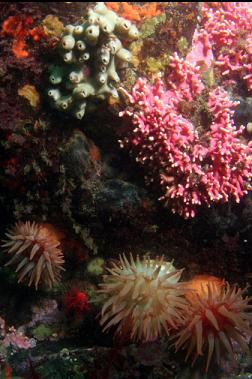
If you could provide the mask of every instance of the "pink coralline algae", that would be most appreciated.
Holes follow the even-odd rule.
[[[208,92],[200,78],[200,68],[175,54],[170,61],[171,74],[166,78],[166,86],[159,75],[154,84],[149,84],[147,79],[139,78],[133,88],[131,93],[124,91],[132,105],[119,114],[125,117],[125,126],[123,132],[123,137],[120,141],[121,147],[126,147],[141,165],[145,166],[147,183],[152,183],[160,187],[163,194],[160,198],[173,213],[177,213],[186,218],[194,217],[200,205],[205,205],[210,207],[213,202],[226,202],[231,198],[237,202],[251,189],[250,180],[252,176],[252,142],[248,143],[242,140],[243,127],[237,128],[233,121],[233,110],[237,103],[229,99],[228,93],[220,87]],[[206,121],[202,115],[195,121],[197,102],[199,97],[203,98],[208,115]],[[183,112],[183,103],[187,108],[187,112]]]
[[[9,329],[9,333],[7,333],[3,341],[2,342],[4,346],[11,346],[14,350],[21,349],[29,349],[35,347],[36,345],[35,339],[26,337],[23,333],[16,331],[17,330],[13,327],[12,327],[10,328]]]
[[[13,327],[10,327],[7,333],[6,329],[6,323],[4,319],[0,317],[0,347],[2,343],[2,345],[7,347],[11,346],[13,350],[22,349],[28,349],[32,348],[36,346],[36,342],[33,338],[29,338],[25,336],[22,332],[18,331]]]
[[[200,36],[207,33],[214,55],[215,65],[219,70],[224,78],[230,83],[234,82],[239,79],[245,80],[248,90],[252,90],[252,39],[251,35],[252,31],[252,11],[250,3],[234,2],[216,2],[212,3],[202,2],[202,13],[201,28],[199,31]]]

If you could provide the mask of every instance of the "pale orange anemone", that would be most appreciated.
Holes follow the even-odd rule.
[[[225,280],[218,277],[213,276],[205,274],[206,275],[198,275],[194,276],[192,280],[189,281],[184,283],[184,288],[188,290],[190,290],[185,293],[185,297],[192,302],[193,301],[198,301],[198,299],[203,297],[207,294],[207,290],[210,282],[215,284],[217,286],[222,286],[225,284]]]
[[[231,342],[236,341],[244,353],[248,353],[249,349],[244,337],[244,335],[252,335],[252,331],[248,321],[252,319],[252,314],[248,312],[251,307],[249,303],[251,299],[243,295],[248,288],[241,290],[237,285],[232,286],[227,282],[222,279],[210,276],[197,276],[190,281],[186,285],[188,289],[193,290],[185,295],[190,304],[186,315],[184,324],[181,328],[180,332],[174,335],[176,351],[182,348],[187,351],[186,360],[192,355],[192,365],[198,357],[207,354],[206,370],[207,372],[214,352],[219,365],[221,356],[227,356],[234,360],[233,346]]]

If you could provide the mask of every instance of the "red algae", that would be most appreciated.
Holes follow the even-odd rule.
[[[36,41],[40,41],[42,37],[46,37],[42,26],[39,26],[31,28],[31,27],[34,22],[33,18],[30,16],[23,16],[25,15],[19,16],[11,16],[6,19],[2,25],[2,31],[7,34],[13,36],[13,41],[12,50],[14,54],[17,58],[25,58],[29,56],[28,45],[27,47],[26,39],[29,37]]]
[[[146,18],[151,18],[159,15],[163,12],[161,10],[165,5],[166,7],[166,3],[158,2],[153,2],[147,3],[141,6],[139,5],[134,5],[133,3],[129,2],[106,2],[106,5],[111,9],[119,14],[120,14],[120,16],[136,22]]]
[[[68,292],[66,294],[63,302],[64,306],[64,312],[67,317],[70,317],[76,319],[74,320],[79,320],[81,317],[89,309],[88,298],[87,294],[83,291],[81,291],[77,288],[73,288]]]

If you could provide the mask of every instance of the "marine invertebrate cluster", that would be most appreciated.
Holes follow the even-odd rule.
[[[7,239],[3,245],[2,245],[12,257],[6,264],[5,266],[13,265],[17,266],[16,270],[18,277],[18,282],[26,282],[30,287],[33,283],[37,290],[39,282],[44,282],[47,286],[52,287],[53,283],[60,280],[60,273],[63,269],[64,257],[59,247],[60,243],[53,231],[45,225],[27,221],[28,222],[17,222],[6,234]]]
[[[170,61],[171,74],[166,77],[167,87],[159,76],[153,85],[148,83],[147,79],[139,78],[136,82],[131,93],[124,91],[130,101],[131,106],[119,114],[126,119],[123,137],[120,141],[121,147],[127,147],[138,162],[146,168],[146,178],[148,183],[156,183],[161,189],[163,194],[160,198],[174,213],[178,213],[185,218],[194,217],[200,205],[211,206],[212,202],[227,201],[233,198],[237,203],[251,188],[250,180],[252,176],[252,144],[244,142],[240,137],[245,127],[236,128],[233,119],[234,107],[238,104],[229,98],[228,94],[223,88],[219,87],[207,92],[201,78],[199,67],[191,63],[175,54]],[[203,99],[205,108],[204,113],[195,113],[199,96]]]
[[[117,72],[118,68],[125,66],[131,61],[131,53],[123,47],[123,41],[135,40],[138,36],[138,30],[131,22],[119,16],[111,10],[109,10],[103,2],[99,2],[94,8],[88,10],[87,18],[79,25],[67,25],[60,41],[60,51],[63,62],[61,66],[53,66],[50,71],[50,75],[49,80],[53,86],[48,91],[48,96],[50,97],[52,105],[58,110],[70,112],[78,119],[82,119],[85,113],[88,98],[104,99],[111,96],[117,100],[118,94],[114,84],[119,82],[120,78]]]
[[[176,328],[178,324],[182,322],[181,312],[186,310],[187,303],[182,296],[184,292],[182,283],[178,283],[183,270],[176,270],[171,262],[165,262],[162,258],[153,260],[148,257],[140,260],[139,255],[135,261],[130,255],[130,261],[124,256],[120,256],[120,264],[114,264],[112,269],[107,269],[109,274],[104,276],[104,281],[101,285],[101,292],[109,295],[109,299],[103,305],[100,324],[104,326],[104,330],[117,325],[117,334],[127,331],[130,335],[132,340],[153,341],[163,333],[169,333],[169,328]]]
[[[186,313],[186,318],[184,324],[180,329],[179,333],[175,335],[176,342],[175,343],[176,351],[181,348],[186,349],[187,354],[186,359],[193,355],[193,364],[198,357],[207,354],[206,371],[207,371],[214,353],[215,354],[219,365],[222,356],[227,354],[234,361],[232,341],[236,341],[244,353],[249,353],[249,348],[242,334],[252,335],[248,320],[252,320],[252,314],[247,312],[251,307],[249,304],[250,298],[242,296],[247,289],[242,290],[236,286],[232,286],[214,277],[199,276],[192,279],[192,281],[187,283],[187,288],[192,289],[193,293],[189,292],[189,296],[185,295],[190,304]]]

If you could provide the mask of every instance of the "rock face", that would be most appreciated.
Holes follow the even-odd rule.
[[[70,24],[66,26],[59,42],[59,49],[61,58],[63,62],[50,68],[49,82],[54,86],[48,89],[48,96],[50,97],[52,106],[61,111],[65,111],[69,112],[78,119],[82,119],[88,104],[86,99],[105,99],[111,96],[116,100],[118,99],[118,93],[113,83],[120,83],[120,78],[117,69],[126,65],[131,61],[131,52],[123,47],[122,41],[132,41],[138,37],[138,30],[131,22],[119,16],[113,11],[109,10],[103,2],[99,2],[93,9],[89,9],[85,18],[81,24],[75,25]]]
[[[75,130],[67,141],[61,155],[61,161],[66,169],[67,178],[72,178],[75,184],[77,184],[78,190],[73,193],[72,201],[79,206],[73,210],[80,218],[84,213],[84,208],[88,214],[91,213],[99,218],[102,213],[110,216],[120,215],[129,218],[135,218],[136,214],[142,207],[147,194],[144,189],[128,181],[124,180],[118,178],[119,174],[116,170],[107,163],[106,153],[101,160],[101,154],[98,148],[83,132]]]

